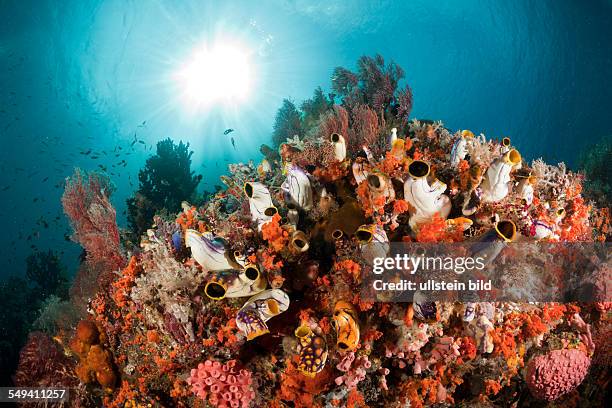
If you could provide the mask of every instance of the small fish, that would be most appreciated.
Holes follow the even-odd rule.
[[[230,133],[234,132],[234,129],[230,128],[226,129],[223,133],[224,135],[228,135]]]
[[[236,151],[235,141],[233,137],[232,136],[231,141],[232,145]]]
[[[137,141],[139,142],[139,143],[144,145],[146,143],[142,140]]]

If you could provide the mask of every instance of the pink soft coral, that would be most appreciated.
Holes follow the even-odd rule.
[[[242,369],[238,369],[236,360],[230,360],[225,365],[217,361],[207,360],[203,363],[200,363],[197,368],[191,370],[191,375],[187,382],[192,386],[192,391],[201,399],[209,402],[212,406],[222,408],[247,408],[255,397],[255,393],[252,388],[252,375],[248,370]]]
[[[527,371],[526,380],[529,388],[535,397],[549,401],[555,400],[565,394],[575,389],[584,379],[588,371],[591,360],[584,352],[576,349],[569,350],[555,350],[543,355],[537,356],[530,361],[527,367]]]

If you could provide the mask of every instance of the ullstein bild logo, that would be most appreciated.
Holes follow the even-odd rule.
[[[424,282],[416,282],[409,280],[403,279],[398,282],[386,282],[382,280],[373,280],[373,288],[377,291],[414,291],[418,290],[423,291],[464,291],[469,290],[471,291],[492,290],[492,284],[491,280],[469,280],[466,282],[460,282],[456,280],[451,282],[445,281],[438,281],[430,279]]]

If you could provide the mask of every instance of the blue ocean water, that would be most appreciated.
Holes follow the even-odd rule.
[[[106,167],[118,189],[113,198],[121,224],[125,226],[125,200],[135,189],[137,173],[156,142],[166,137],[189,142],[194,152],[194,169],[205,176],[201,188],[212,189],[228,162],[259,159],[258,145],[269,141],[275,113],[285,96],[298,102],[310,96],[317,85],[329,90],[331,72],[338,64],[352,69],[359,55],[378,53],[402,66],[414,93],[413,117],[441,120],[450,128],[467,128],[491,137],[510,136],[526,158],[543,157],[550,162],[563,161],[575,166],[578,152],[611,132],[612,91],[609,82],[612,72],[612,2],[603,0],[429,1],[425,0],[368,2],[331,0],[260,1],[48,1],[0,0],[0,216],[3,228],[0,249],[0,275],[23,274],[31,247],[64,251],[64,260],[74,271],[80,247],[63,239],[69,228],[60,206],[61,182],[77,167],[90,170]],[[242,104],[215,106],[197,112],[180,100],[173,73],[200,43],[222,38],[233,38],[246,46],[253,69],[251,94]],[[110,152],[118,145],[129,145],[135,136],[143,141],[120,169],[112,169],[114,157],[102,155],[96,161],[80,153],[89,150]],[[236,149],[222,132],[229,127],[235,129]]]

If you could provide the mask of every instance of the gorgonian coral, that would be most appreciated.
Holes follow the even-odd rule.
[[[88,264],[104,263],[105,267],[112,270],[121,267],[125,262],[120,242],[119,231],[116,222],[116,212],[109,199],[114,189],[110,181],[107,177],[95,172],[83,173],[77,169],[72,177],[67,179],[64,193],[62,197],[62,204],[65,212],[69,218],[75,232],[74,238],[86,251]]]

